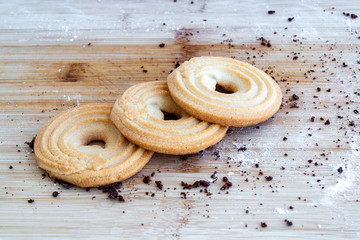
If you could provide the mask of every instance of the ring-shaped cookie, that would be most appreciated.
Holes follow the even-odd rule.
[[[168,86],[172,97],[177,104],[187,112],[193,116],[202,120],[227,126],[243,127],[263,122],[267,120],[277,112],[282,102],[282,94],[279,86],[269,75],[257,68],[249,64],[229,58],[217,57],[197,57],[185,62],[171,73],[168,77]]]
[[[123,135],[136,144],[146,149],[156,152],[177,155],[189,154],[198,152],[220,141],[226,133],[227,127],[216,124],[212,124],[195,118],[183,111],[172,99],[168,90],[166,81],[154,81],[135,85],[126,90],[123,95],[118,98],[114,105],[111,115],[111,119]],[[168,113],[176,116],[177,120],[165,120]]]
[[[38,165],[45,170],[52,176],[64,180],[80,187],[89,187],[109,184],[129,178],[141,170],[150,159],[153,153],[135,145],[127,140],[118,130],[110,120],[110,115],[113,104],[103,103],[105,104],[90,104],[77,107],[59,114],[50,120],[39,132],[35,140],[34,151]],[[94,141],[104,142],[104,146],[96,145],[88,145]]]

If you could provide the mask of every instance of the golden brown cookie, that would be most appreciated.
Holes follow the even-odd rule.
[[[227,127],[202,121],[193,117],[188,114],[175,104],[169,93],[166,81],[156,81],[152,82],[148,82],[135,85],[126,90],[123,95],[118,98],[114,105],[111,115],[111,119],[126,138],[138,145],[149,150],[161,153],[177,155],[189,154],[198,152],[220,141],[224,136],[227,130]],[[171,120],[166,120],[168,116],[172,116]]]
[[[110,120],[110,114],[113,104],[103,103],[105,104],[90,104],[78,107],[61,113],[50,120],[39,132],[35,141],[34,150],[37,162],[40,167],[44,169],[52,176],[66,181],[81,187],[88,187],[108,184],[123,180],[132,176],[141,170],[150,159],[154,153],[137,146],[128,141],[118,130]],[[102,141],[105,146],[93,145],[89,145],[94,141]]]
[[[228,58],[218,57],[197,57],[185,62],[168,76],[168,86],[172,97],[177,104],[187,112],[193,116],[202,120],[227,126],[243,127],[266,121],[278,111],[282,100],[282,96],[281,91],[278,85],[268,74],[253,66],[243,62]]]

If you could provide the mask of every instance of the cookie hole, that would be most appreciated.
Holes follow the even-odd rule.
[[[164,117],[163,116],[163,120],[177,120],[181,118],[181,117],[173,113],[170,113],[163,110],[160,111],[162,112]]]
[[[225,94],[231,94],[235,92],[231,89],[225,87],[218,84],[216,84],[215,91]]]
[[[94,140],[85,145],[89,146],[93,146],[94,145],[102,147],[104,150],[106,143],[104,141],[100,140]]]

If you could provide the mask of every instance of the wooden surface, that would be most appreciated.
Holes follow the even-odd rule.
[[[0,239],[68,239],[72,238],[161,239],[259,238],[272,239],[360,239],[359,134],[360,89],[359,76],[360,18],[352,19],[341,12],[360,14],[360,5],[355,1],[209,1],[205,0],[183,1],[98,1],[1,1],[0,9]],[[269,73],[279,83],[284,97],[283,106],[274,118],[262,124],[245,128],[232,128],[221,143],[199,155],[191,156],[185,160],[179,157],[156,154],[150,162],[139,174],[124,182],[121,191],[126,203],[107,199],[107,195],[96,189],[86,190],[78,188],[67,189],[42,176],[43,171],[37,167],[34,156],[24,142],[29,141],[49,119],[62,111],[77,105],[94,102],[112,102],[131,85],[145,81],[164,80],[175,65],[195,56],[204,55],[228,56],[251,63]],[[183,190],[180,183],[208,180],[215,170],[219,179],[207,189],[213,194],[208,197],[201,189]],[[227,192],[220,190],[224,175],[234,184]],[[156,172],[149,186],[142,182],[143,176]],[[260,36],[270,41],[271,47],[261,46]],[[163,182],[164,190],[160,191],[155,186],[156,179]],[[61,193],[56,199],[52,195],[53,190]],[[299,101],[292,100],[292,94],[299,95]],[[265,176],[273,176],[273,181],[265,181]],[[285,218],[292,222],[293,226],[286,226]],[[275,14],[268,15],[267,10],[276,10]],[[187,199],[181,198],[181,192],[186,192]],[[267,228],[260,227],[261,222],[266,222]],[[28,199],[34,199],[35,203],[29,204]],[[165,43],[165,47],[159,48],[159,43]],[[246,145],[246,151],[237,150]],[[288,17],[295,17],[290,23]],[[341,166],[344,172],[337,172]]]

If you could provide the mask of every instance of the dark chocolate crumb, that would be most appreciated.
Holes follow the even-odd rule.
[[[343,171],[343,168],[341,167],[340,166],[337,170],[340,175]]]
[[[165,47],[165,45],[166,44],[162,43],[160,44],[159,45],[160,49],[161,48]]]
[[[220,189],[221,190],[225,190],[230,188],[231,186],[232,188],[232,182],[228,182],[230,181],[226,182]]]
[[[226,177],[227,176],[223,177],[222,181],[223,179],[223,182],[228,182],[230,180]]]
[[[153,193],[152,192],[151,197],[155,197],[155,193]]]
[[[108,193],[108,198],[111,199],[116,199],[118,197],[118,193],[116,189],[115,188],[111,189]]]
[[[175,65],[175,68],[178,68],[180,65],[179,61],[177,61]]]
[[[286,219],[283,221],[285,222],[287,226],[291,226],[294,224],[292,222]]]
[[[32,204],[31,203],[35,202],[35,200],[31,199],[30,200],[29,198],[28,203]]]
[[[275,13],[277,11],[273,10],[269,10],[268,13],[270,15]]]
[[[355,126],[355,125],[354,121],[349,121],[349,126]]]
[[[294,20],[294,17],[289,17],[288,20],[290,22]]]
[[[287,141],[288,139],[289,138],[285,137],[284,136],[283,141]]]
[[[211,174],[210,178],[215,179],[217,179],[216,175],[217,173],[217,171],[214,171],[212,175]]]
[[[246,151],[247,149],[247,147],[245,146],[243,146],[239,148],[238,151]]]
[[[152,172],[150,176],[153,177],[155,176],[155,172]]]
[[[324,124],[325,125],[330,125],[330,121],[328,120],[326,120]]]
[[[265,39],[264,37],[259,37],[261,38],[256,39],[261,41],[261,45],[269,47],[271,47],[271,45],[270,40]]]
[[[295,94],[292,95],[293,100],[298,100],[299,98],[299,96]]]
[[[122,186],[122,182],[115,182],[117,183],[113,183],[114,188],[118,189]]]
[[[298,58],[298,56],[294,56],[293,59],[293,60],[297,60]]]
[[[297,106],[297,102],[294,102],[290,104],[290,108],[299,108],[299,106]]]
[[[354,111],[353,109],[354,114],[359,114],[359,112],[356,108]]]
[[[108,198],[111,199],[116,199],[118,197],[118,193],[116,188],[115,188],[113,184],[109,185],[107,185],[98,187],[98,189],[103,191],[104,193],[108,193]]]
[[[315,120],[315,116],[312,116],[310,119],[311,122],[314,122]]]
[[[54,179],[54,183],[62,185],[64,188],[69,189],[74,186],[74,185],[68,182],[58,179]]]
[[[120,195],[119,194],[118,199],[120,202],[125,202],[125,200],[122,195]]]
[[[216,158],[216,160],[220,158],[220,151],[219,150],[215,150],[213,153],[213,154]]]
[[[60,193],[56,191],[55,190],[52,194],[53,197],[57,197],[59,194]]]
[[[158,189],[163,190],[163,185],[161,181],[155,181],[157,188],[160,188]]]
[[[289,206],[289,209],[292,210],[295,208],[293,206]]]
[[[268,227],[267,226],[266,222],[261,222],[261,224],[260,224],[262,228]]]
[[[352,18],[350,19],[355,19],[359,17],[355,14],[353,13],[349,14],[351,13],[347,13],[343,12],[342,14],[345,16]]]
[[[273,177],[271,176],[265,176],[265,180],[268,181],[274,180],[273,179]]]
[[[37,136],[33,137],[33,139],[29,142],[25,141],[24,144],[26,144],[30,147],[28,148],[31,148],[33,153],[34,149],[34,145],[36,137]]]
[[[13,166],[11,165],[10,164],[9,169],[13,169]]]
[[[207,188],[209,185],[210,187],[210,182],[205,180],[201,180],[194,182],[193,186],[195,186],[198,182],[200,186]]]
[[[181,184],[181,185],[183,188],[184,189],[192,189],[192,184],[189,184],[182,181]]]
[[[151,180],[150,176],[144,176],[143,181],[145,184],[149,184]]]
[[[196,181],[192,184],[189,184],[182,181],[181,184],[181,185],[183,188],[184,189],[189,189],[196,188],[201,186],[207,188],[210,184],[210,182],[205,180],[198,180],[200,181]]]
[[[187,196],[185,192],[181,192],[180,194],[180,196],[181,194],[183,199],[187,199]]]

